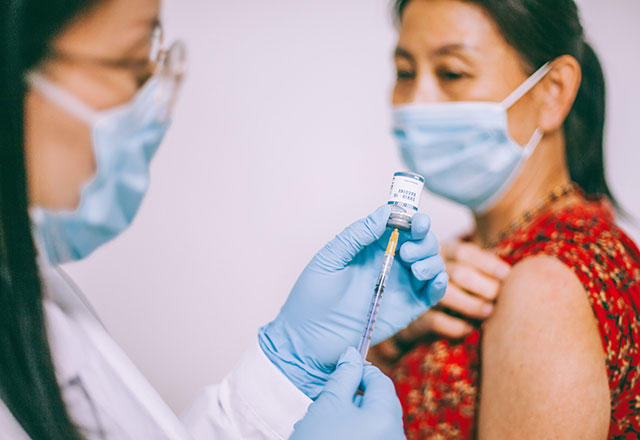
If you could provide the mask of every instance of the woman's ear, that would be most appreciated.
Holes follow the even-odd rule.
[[[568,55],[564,55],[559,57],[552,62],[552,68],[542,82],[538,93],[540,105],[540,109],[538,126],[545,133],[549,133],[560,129],[572,108],[576,98],[582,79],[582,72],[579,62],[572,56]]]

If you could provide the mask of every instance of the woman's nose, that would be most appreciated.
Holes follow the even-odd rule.
[[[425,104],[437,102],[440,100],[441,96],[440,90],[437,82],[432,75],[422,75],[416,78],[414,87],[410,103],[415,104]]]

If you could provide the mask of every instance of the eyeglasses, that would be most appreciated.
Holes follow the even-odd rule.
[[[151,69],[151,75],[159,75],[175,81],[179,84],[187,71],[187,53],[185,44],[180,39],[174,42],[165,50],[164,35],[164,31],[161,24],[157,23],[153,30],[151,42],[151,47],[149,55],[149,62]]]
[[[142,87],[152,76],[157,75],[175,82],[176,86],[181,82],[187,70],[187,53],[185,44],[180,40],[173,42],[167,50],[164,41],[164,31],[161,24],[157,22],[151,35],[151,46],[148,58],[134,58],[110,59],[81,55],[76,55],[54,50],[51,55],[53,58],[63,61],[93,65],[118,71],[127,71],[132,73],[138,87]]]

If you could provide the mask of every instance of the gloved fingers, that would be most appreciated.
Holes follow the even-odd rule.
[[[423,291],[421,299],[429,306],[436,305],[444,296],[446,292],[447,287],[449,280],[449,275],[445,272],[440,272],[433,279],[428,282]]]
[[[400,248],[400,252],[399,254],[402,260],[406,263],[411,264],[423,259],[437,255],[440,250],[440,245],[434,233],[428,232],[424,238],[418,241],[409,241],[403,244]]]
[[[324,388],[318,397],[316,401],[332,399],[342,402],[353,402],[354,396],[362,380],[363,374],[363,362],[360,354],[355,348],[349,347],[342,355],[337,364],[336,369],[330,376]]]
[[[445,271],[445,265],[443,259],[438,255],[434,255],[434,256],[423,259],[417,261],[411,265],[411,269],[412,273],[417,280],[422,281],[428,281],[432,279],[440,273]]]
[[[431,220],[429,216],[421,213],[418,213],[413,216],[411,227],[411,240],[415,241],[424,239],[430,231],[431,225]]]
[[[357,221],[348,227],[324,247],[316,256],[317,260],[328,270],[341,270],[348,266],[358,253],[368,246],[380,239],[386,231],[386,225],[391,212],[388,205],[384,205],[379,208],[373,213],[367,217]]]
[[[364,394],[360,407],[365,410],[369,408],[374,409],[382,409],[392,410],[395,416],[401,417],[402,412],[396,392],[395,388],[391,380],[386,376],[375,366],[365,366],[361,387]]]
[[[418,213],[413,217],[411,231],[399,231],[400,233],[398,242],[399,244],[398,248],[401,248],[403,244],[407,242],[424,240],[431,228],[431,219],[425,214]],[[388,242],[393,230],[393,228],[388,228],[377,242],[378,246],[384,251],[387,247]]]

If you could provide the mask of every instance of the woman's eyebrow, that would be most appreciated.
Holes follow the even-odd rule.
[[[394,54],[394,58],[404,58],[410,61],[414,61],[414,58],[412,54],[407,50],[399,46],[395,48]]]
[[[430,51],[428,56],[433,57],[448,55],[464,55],[469,52],[477,52],[477,47],[468,44],[458,43],[449,43],[451,44],[446,44]],[[394,58],[404,58],[410,61],[414,61],[414,56],[406,49],[400,46],[397,46],[394,53]]]
[[[431,51],[430,54],[432,56],[438,56],[454,54],[462,52],[477,51],[476,47],[468,44],[458,43],[451,43],[439,47]]]

